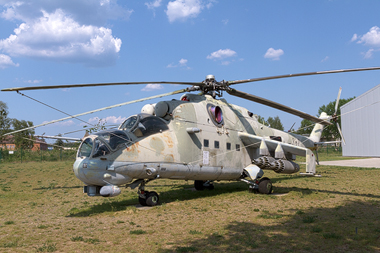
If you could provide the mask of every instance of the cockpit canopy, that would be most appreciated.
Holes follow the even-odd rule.
[[[94,158],[107,155],[121,147],[123,145],[128,146],[134,143],[135,139],[148,136],[157,133],[162,132],[169,129],[165,121],[156,116],[148,114],[139,114],[130,117],[123,122],[119,127],[119,130],[108,130],[95,133],[85,139],[82,143],[78,151],[78,157],[92,157]]]
[[[135,115],[128,118],[119,126],[119,130],[122,130],[127,131],[132,133],[137,137],[146,137],[150,135],[168,130],[168,127],[164,120],[160,119],[159,117],[148,114],[140,113],[142,114]]]
[[[118,130],[112,130],[108,131],[101,131],[92,135],[97,137],[94,138],[88,137],[82,143],[78,151],[78,157],[91,157],[89,156],[96,157],[103,156],[108,154],[112,151],[117,149],[120,145],[127,145],[133,142],[131,139],[125,132]]]

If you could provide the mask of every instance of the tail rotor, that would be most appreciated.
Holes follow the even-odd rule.
[[[335,111],[333,115],[331,116],[331,120],[335,122],[336,125],[339,133],[342,139],[343,144],[345,145],[345,140],[342,133],[340,126],[338,122],[338,118],[337,114],[339,103],[340,98],[342,90],[342,87],[340,87],[337,98],[335,106]]]

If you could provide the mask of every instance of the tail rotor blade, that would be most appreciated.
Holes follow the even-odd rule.
[[[336,125],[337,123],[337,128],[342,139],[343,144],[345,145],[346,143],[341,130],[339,123],[337,121]]]
[[[340,87],[338,94],[338,96],[336,102],[335,109],[335,113],[333,114],[336,114],[338,109],[339,102],[342,89],[342,87]]]

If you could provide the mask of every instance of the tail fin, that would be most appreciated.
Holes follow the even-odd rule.
[[[309,137],[309,139],[313,141],[314,142],[319,142],[321,137],[324,126],[324,125],[317,123],[314,127]],[[319,118],[323,120],[328,120],[331,118],[324,112],[322,112]]]

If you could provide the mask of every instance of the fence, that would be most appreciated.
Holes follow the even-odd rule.
[[[74,161],[76,156],[76,150],[65,150],[61,149],[47,150],[41,150],[37,151],[25,150],[21,149],[12,151],[8,150],[0,149],[0,163],[15,162],[28,162],[33,161],[37,162],[46,161],[67,161],[71,160]]]
[[[331,145],[327,145],[325,146],[321,146],[318,148],[318,152],[321,153],[323,153],[327,155],[342,155],[342,147],[340,146],[336,147],[338,146]]]

